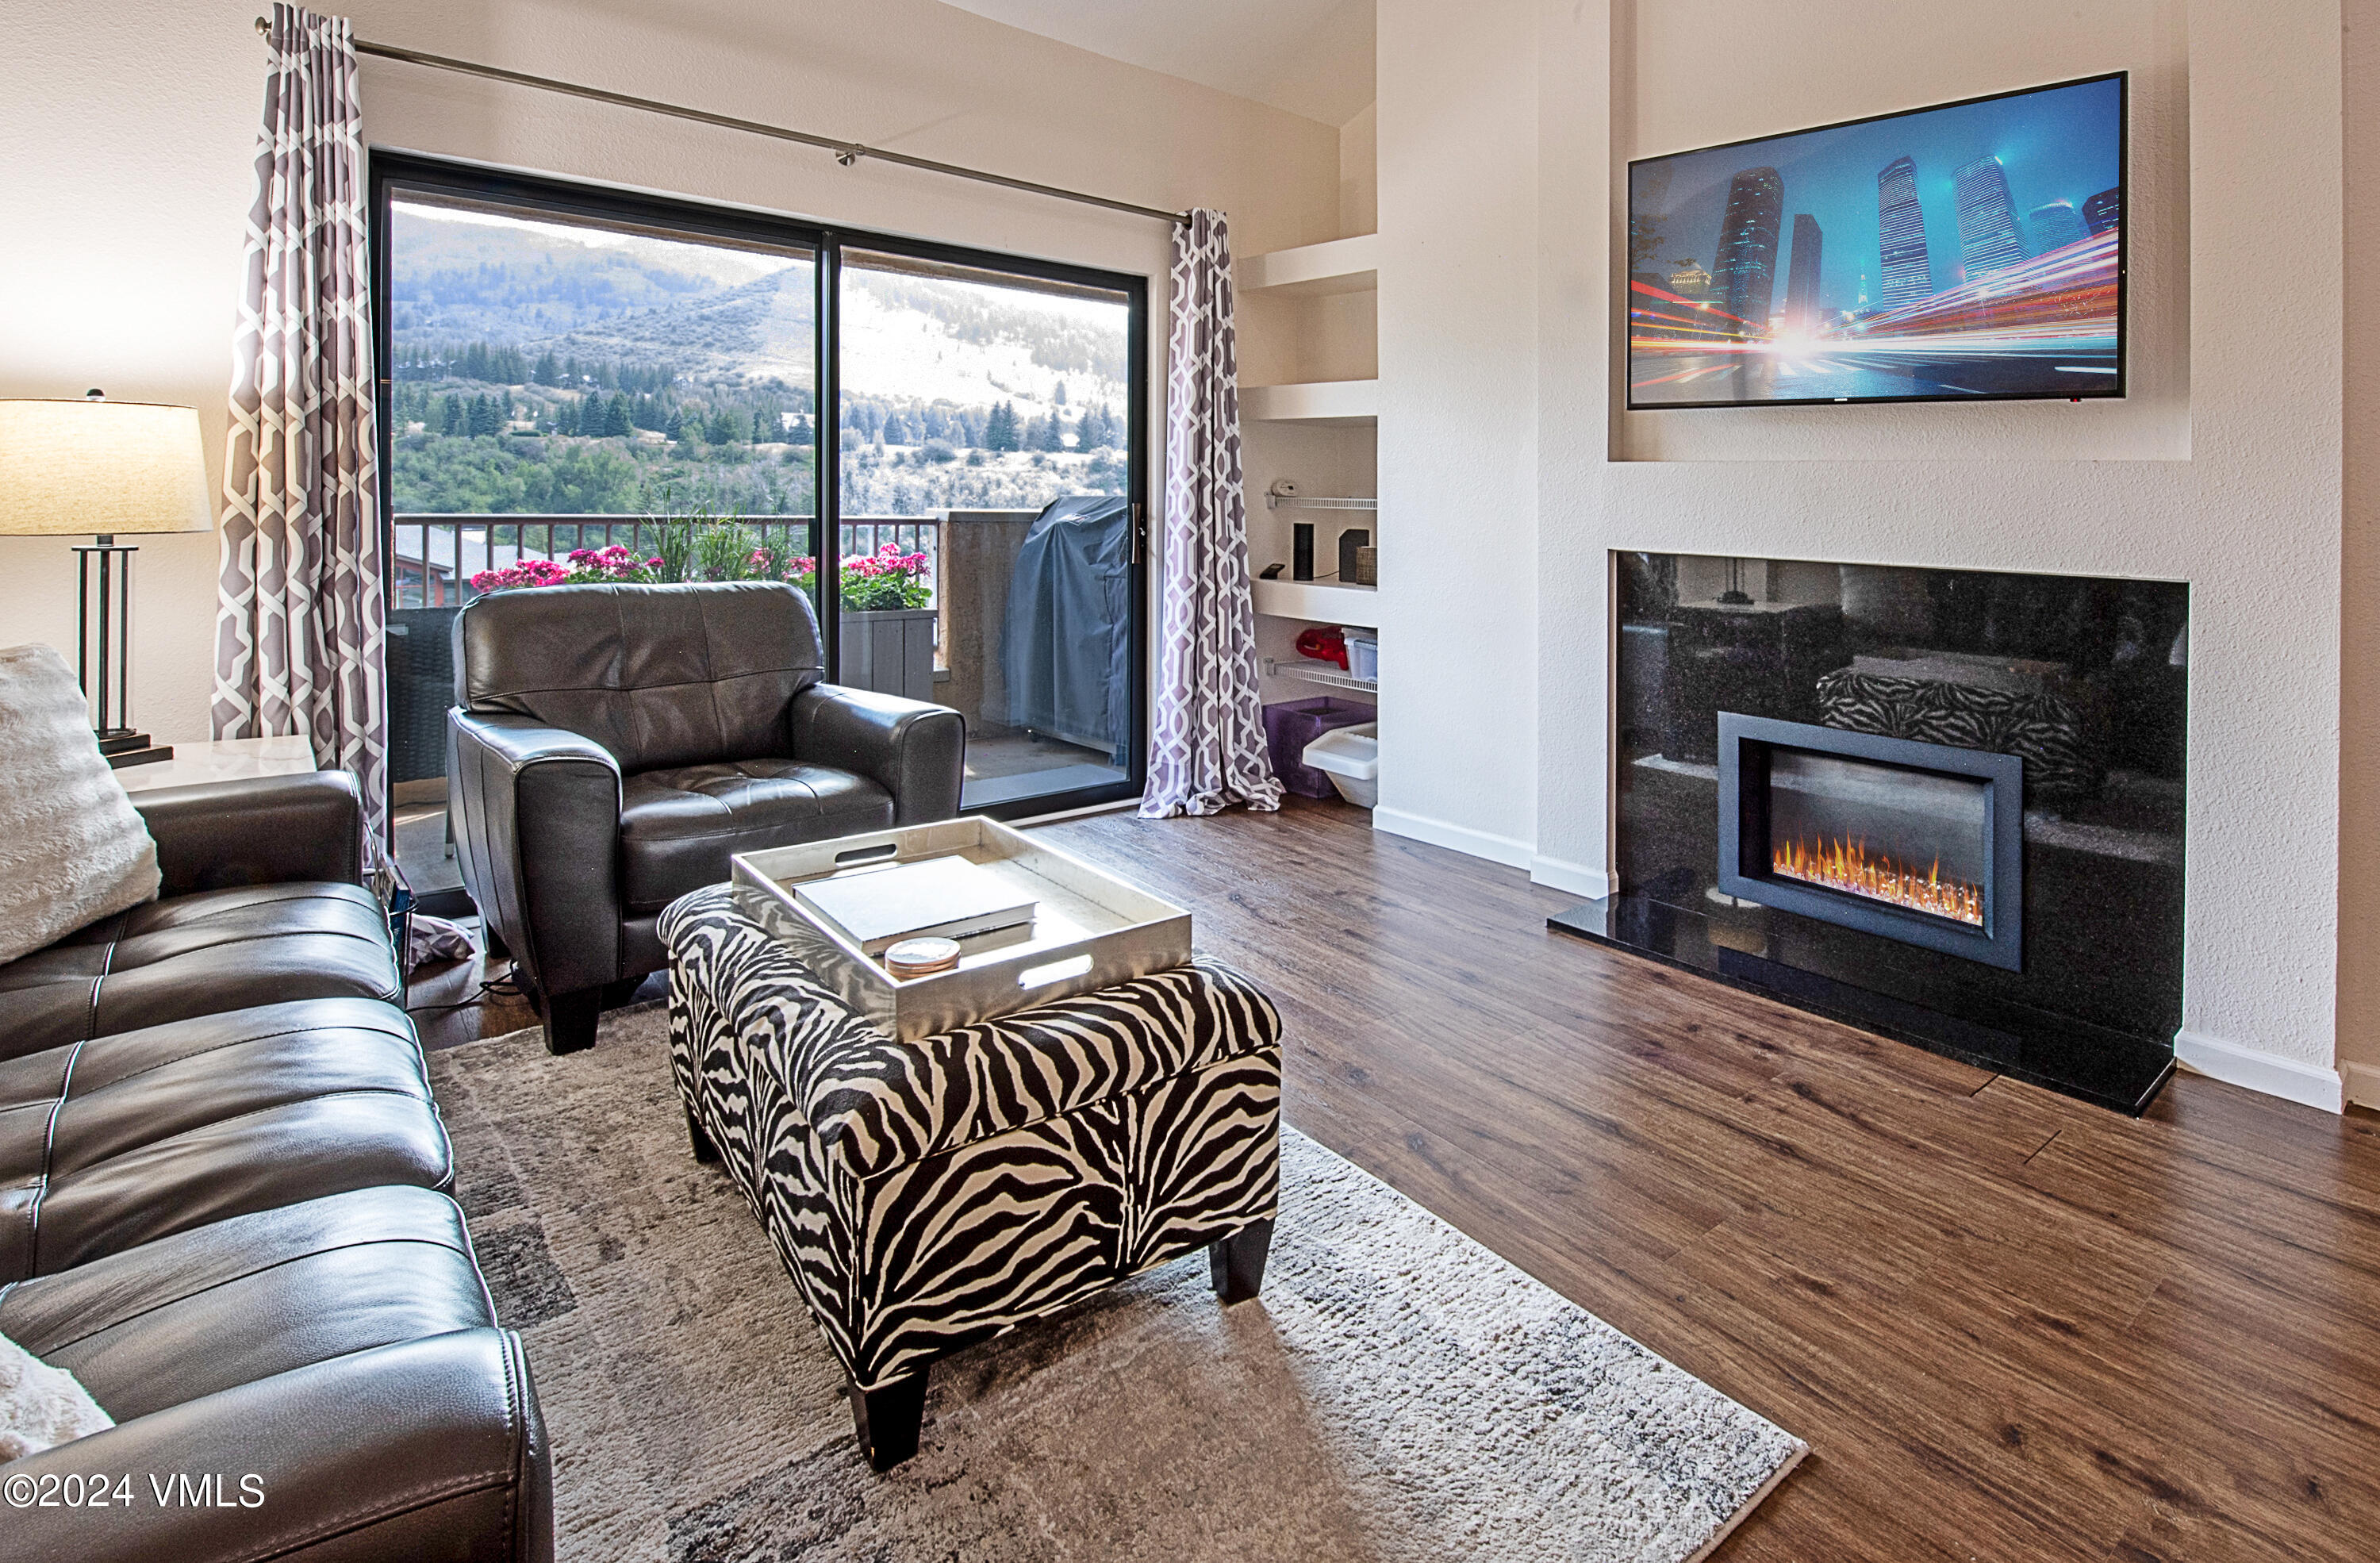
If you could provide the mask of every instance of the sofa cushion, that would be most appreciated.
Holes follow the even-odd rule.
[[[336,1000],[291,1002],[145,1028],[0,1062],[0,1281],[57,1271],[209,1222],[380,1183],[443,1188],[452,1179],[450,1148],[430,1098],[414,1035],[403,1013],[372,1000]]]
[[[396,1002],[402,991],[382,908],[370,891],[351,884],[312,882],[244,887],[167,898],[108,917],[0,969],[0,1057],[12,1057],[136,1028],[294,999],[357,997]]]
[[[444,1195],[410,1186],[362,1189],[216,1222],[97,1259],[67,1272],[22,1282],[0,1293],[0,1329],[54,1364],[67,1368],[119,1422],[313,1363],[407,1339],[492,1325],[492,1310],[476,1269],[459,1210]]]
[[[40,949],[79,927],[155,898],[161,881],[156,845],[97,747],[83,691],[57,651],[44,644],[0,649],[0,961],[10,961]]]
[[[887,828],[894,822],[894,799],[881,785],[851,772],[788,758],[762,758],[641,771],[624,777],[621,824],[623,900],[631,912],[655,912],[686,892],[728,879],[730,855]]]

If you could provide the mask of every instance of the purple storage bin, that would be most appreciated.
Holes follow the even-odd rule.
[[[1336,790],[1326,773],[1300,763],[1306,745],[1328,731],[1377,721],[1375,706],[1328,696],[1264,706],[1263,719],[1273,770],[1291,793],[1316,798],[1337,797]]]

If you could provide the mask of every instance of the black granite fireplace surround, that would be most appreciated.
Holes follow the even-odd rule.
[[[2123,1111],[2142,1111],[2168,1077],[2180,1018],[2188,588],[2180,584],[1752,559],[1619,554],[1617,894],[1553,918],[1554,926]],[[1720,601],[1733,578],[1752,601]]]

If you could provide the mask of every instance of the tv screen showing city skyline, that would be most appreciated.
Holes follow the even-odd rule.
[[[1874,401],[2109,397],[2123,395],[2122,292],[2126,76],[2119,73],[1636,162],[1629,164],[1628,406],[1632,409]]]

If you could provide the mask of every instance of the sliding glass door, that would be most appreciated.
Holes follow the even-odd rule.
[[[419,891],[456,882],[444,845],[443,724],[452,688],[446,634],[456,608],[491,585],[557,573],[580,551],[666,580],[784,578],[812,595],[825,634],[830,679],[956,707],[969,722],[965,808],[1012,818],[1129,798],[1140,789],[1145,743],[1142,530],[1146,287],[1142,279],[378,151],[371,169],[384,508],[388,511],[392,773],[401,854]]]
[[[1130,440],[1134,298],[1124,291],[889,251],[843,250],[837,292],[841,509],[846,554],[838,588],[844,678],[956,707],[968,722],[965,806],[1012,810],[1128,783],[1137,748],[1135,525]]]

